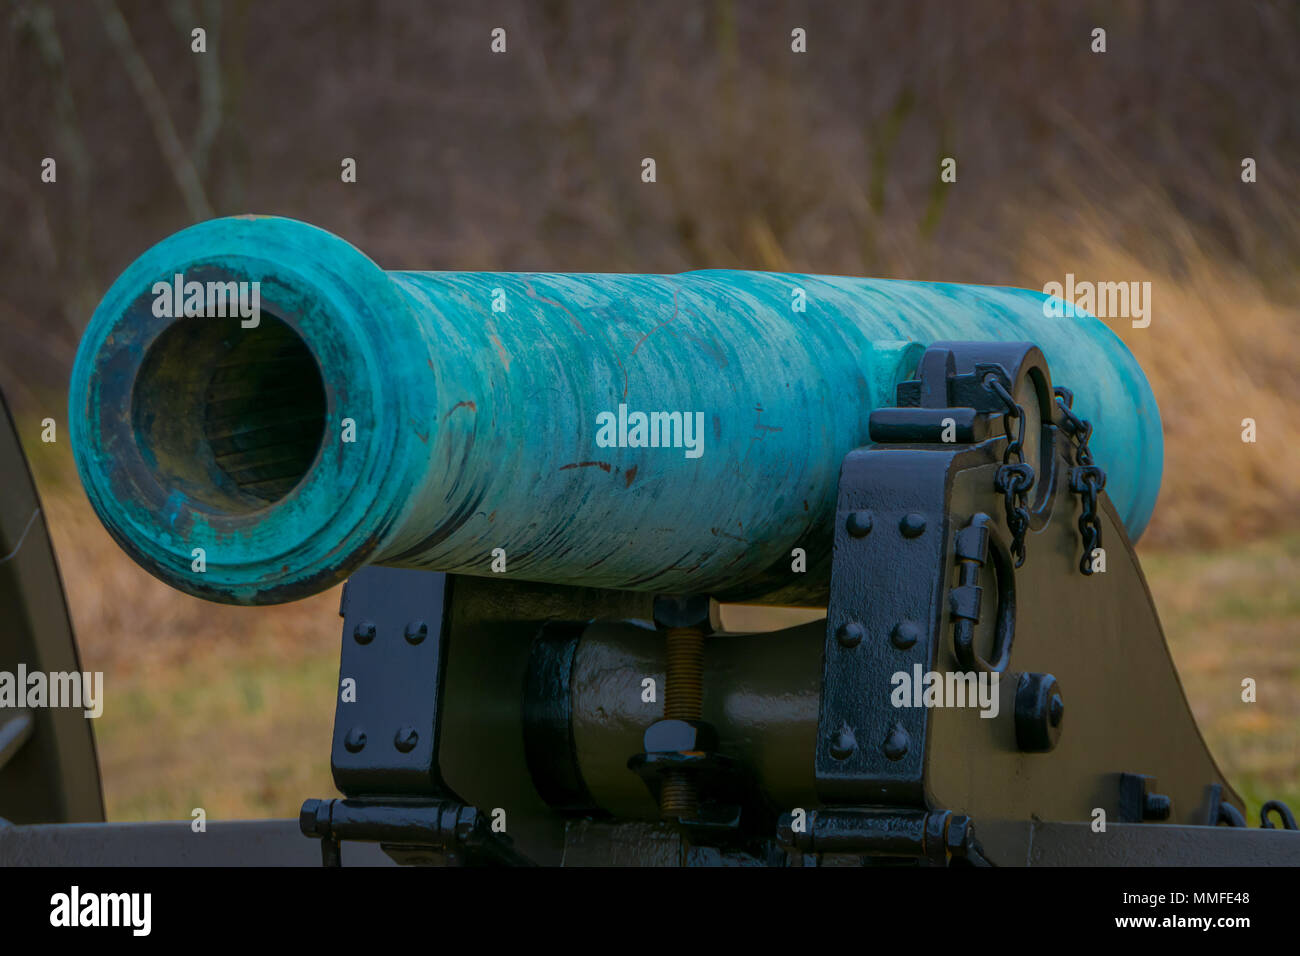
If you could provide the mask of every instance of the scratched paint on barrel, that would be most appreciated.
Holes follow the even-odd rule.
[[[787,567],[792,546],[827,549],[840,459],[867,440],[867,419],[911,370],[926,343],[942,339],[1032,340],[1043,349],[1055,382],[1075,389],[1077,410],[1097,426],[1092,450],[1108,473],[1108,491],[1134,539],[1146,524],[1158,490],[1162,455],[1159,414],[1143,373],[1121,342],[1095,318],[1045,318],[1042,293],[991,287],[717,270],[663,276],[385,272],[343,240],[292,219],[218,219],[175,234],[141,256],[108,291],[83,339],[72,378],[72,433],[79,470],[95,509],[123,547],[152,572],[191,594],[240,603],[274,603],[320,591],[367,562],[488,575],[494,549],[505,549],[509,576],[556,583],[666,591],[740,591],[771,569]],[[148,292],[155,280],[196,271],[261,283],[262,309],[297,334],[301,355],[285,344],[284,368],[299,369],[310,355],[325,391],[320,428],[320,449],[302,474],[275,481],[293,489],[269,502],[230,478],[213,449],[212,420],[223,421],[221,438],[245,442],[263,423],[213,413],[209,380],[220,361],[242,400],[282,386],[231,362],[242,341],[233,330],[220,347],[188,350],[184,324],[219,320],[153,317]],[[627,411],[703,414],[702,454],[689,458],[682,447],[599,447],[596,416]],[[147,398],[172,394],[169,376],[197,383],[156,413],[180,418],[167,430],[138,429],[133,409]],[[821,601],[826,581],[798,581],[782,600]],[[169,354],[167,343],[190,360],[157,371],[144,357]],[[266,450],[253,454],[259,475],[278,466]],[[311,416],[311,405],[284,399],[287,414]],[[207,571],[191,570],[194,547],[206,549]],[[356,442],[339,439],[343,419],[355,422]],[[793,289],[805,290],[806,312],[791,309]]]

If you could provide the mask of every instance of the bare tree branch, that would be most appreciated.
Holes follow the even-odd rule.
[[[194,164],[181,142],[167,109],[166,103],[150,69],[140,54],[131,36],[128,25],[113,0],[96,0],[107,35],[114,46],[151,121],[158,144],[183,197],[191,216],[197,220],[212,218],[213,213]]]

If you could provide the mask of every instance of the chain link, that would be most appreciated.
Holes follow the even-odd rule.
[[[1054,394],[1063,418],[1063,428],[1074,442],[1074,463],[1070,471],[1070,490],[1080,496],[1082,505],[1078,526],[1083,542],[1083,550],[1079,565],[1080,573],[1091,576],[1094,551],[1102,547],[1102,523],[1097,508],[1097,497],[1106,485],[1106,474],[1093,460],[1088,444],[1092,431],[1091,423],[1079,417],[1072,411],[1073,395],[1069,388],[1055,387]]]
[[[1019,568],[1025,563],[1025,536],[1029,527],[1028,494],[1033,487],[1036,479],[1034,468],[1023,459],[1026,417],[1024,411],[996,375],[988,374],[982,383],[1000,398],[1006,409],[1004,416],[1004,429],[1008,442],[1003,454],[1003,461],[995,476],[995,488],[1003,493],[1007,524],[1012,536],[1010,550],[1015,559],[1015,567]],[[1013,436],[1013,420],[1017,425]]]

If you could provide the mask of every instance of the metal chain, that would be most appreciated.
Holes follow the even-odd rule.
[[[982,383],[1000,398],[1006,409],[1004,416],[1004,429],[1008,442],[1003,454],[1003,462],[995,474],[995,488],[1003,493],[1007,524],[1012,536],[1010,550],[1015,559],[1015,567],[1019,568],[1025,563],[1025,536],[1030,524],[1030,518],[1027,503],[1029,491],[1033,488],[1036,479],[1034,468],[1022,459],[1026,417],[1024,411],[996,375],[988,374]],[[1013,437],[1012,421],[1018,423]]]
[[[1054,394],[1063,418],[1063,428],[1074,442],[1074,465],[1070,471],[1070,490],[1080,496],[1082,505],[1078,526],[1083,542],[1083,550],[1079,565],[1080,573],[1091,576],[1094,551],[1102,546],[1102,524],[1097,508],[1097,497],[1106,485],[1106,474],[1093,460],[1088,444],[1092,431],[1091,423],[1079,417],[1072,411],[1073,395],[1069,388],[1055,387]]]

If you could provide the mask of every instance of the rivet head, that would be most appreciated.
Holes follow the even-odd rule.
[[[921,635],[921,627],[914,621],[906,620],[898,623],[891,632],[891,641],[898,649],[907,649],[916,644]]]
[[[907,754],[910,743],[910,737],[901,725],[895,724],[882,745],[882,750],[887,758],[894,761],[899,760]]]
[[[914,512],[906,515],[901,519],[899,527],[904,537],[909,538],[915,538],[921,535],[926,530],[926,520],[924,515]]]
[[[844,723],[836,734],[831,738],[830,751],[833,758],[841,760],[846,759],[853,754],[857,747],[855,735],[847,723]]]
[[[358,644],[366,645],[373,641],[376,635],[376,626],[371,621],[362,621],[357,623],[354,629],[354,638]]]
[[[414,621],[407,624],[405,631],[405,638],[407,642],[413,645],[417,645],[423,641],[427,635],[428,631],[427,625],[422,621]]]
[[[873,516],[869,510],[861,510],[850,513],[846,521],[846,528],[851,536],[860,538],[865,536],[872,530]]]
[[[849,621],[839,627],[836,633],[838,642],[845,648],[852,648],[860,644],[865,635],[865,630],[861,624],[855,621]]]
[[[413,727],[407,726],[401,726],[395,734],[394,742],[396,749],[403,753],[408,753],[414,749],[418,742],[418,733]]]
[[[345,736],[344,745],[349,752],[355,753],[359,752],[364,748],[367,738],[365,732],[359,727],[352,727]]]
[[[1049,701],[1049,721],[1051,726],[1055,728],[1060,726],[1063,715],[1063,700],[1060,694],[1054,694]]]

